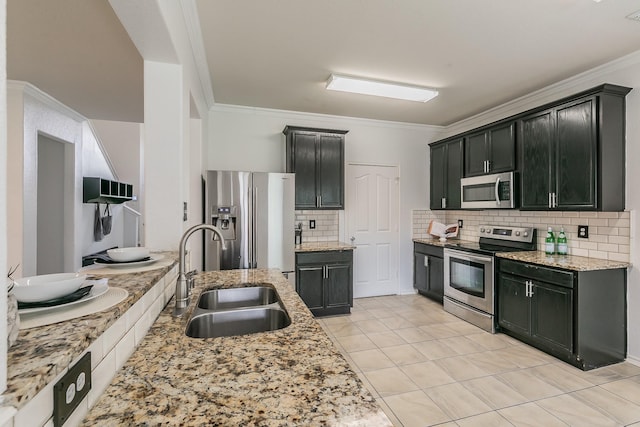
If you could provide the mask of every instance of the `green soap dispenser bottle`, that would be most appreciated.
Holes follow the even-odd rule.
[[[546,255],[554,255],[555,253],[555,243],[556,243],[554,235],[551,227],[548,227],[547,236],[546,234],[545,243],[545,251]]]
[[[563,227],[561,227],[561,230],[558,236],[557,243],[557,251],[558,255],[567,255],[568,253],[568,249],[567,238],[565,233]]]

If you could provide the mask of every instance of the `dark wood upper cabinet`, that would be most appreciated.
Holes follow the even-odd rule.
[[[603,85],[600,91],[570,100],[519,119],[519,133],[521,209],[526,210],[581,210],[622,211],[625,207],[625,132],[624,97],[631,89],[610,85]]]
[[[430,145],[430,207],[432,210],[447,209],[460,209],[461,203],[461,197],[460,180],[462,176],[463,160],[463,138],[457,138],[445,141]]]
[[[296,173],[296,183],[295,208],[299,210],[306,209],[344,209],[344,135],[349,131],[286,126],[283,132],[286,136],[286,172]]]
[[[515,155],[515,122],[504,123],[473,133],[467,135],[464,139],[465,177],[512,171],[516,168]]]

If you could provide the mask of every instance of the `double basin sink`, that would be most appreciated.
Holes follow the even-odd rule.
[[[240,335],[271,331],[284,328],[290,325],[291,321],[275,289],[261,284],[248,284],[244,287],[210,290],[203,291],[198,298],[197,304],[187,324],[185,335],[194,338],[210,338]]]

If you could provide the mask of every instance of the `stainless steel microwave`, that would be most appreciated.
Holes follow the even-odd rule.
[[[461,207],[464,209],[504,209],[515,208],[517,204],[515,178],[516,174],[513,172],[507,172],[503,173],[464,178],[461,179]]]

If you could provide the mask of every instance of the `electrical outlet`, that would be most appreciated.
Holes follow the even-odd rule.
[[[91,388],[91,352],[87,352],[54,386],[53,393],[54,400],[53,423],[55,427],[61,426],[68,420],[70,416],[80,403],[87,395]]]
[[[309,223],[309,227],[310,229],[314,229],[316,228],[316,224],[315,220],[310,220]]]
[[[578,228],[578,237],[581,238],[588,238],[589,236],[589,227],[586,225],[579,225]]]
[[[461,219],[459,219],[457,220],[459,229],[462,229],[463,227],[463,220]]]

